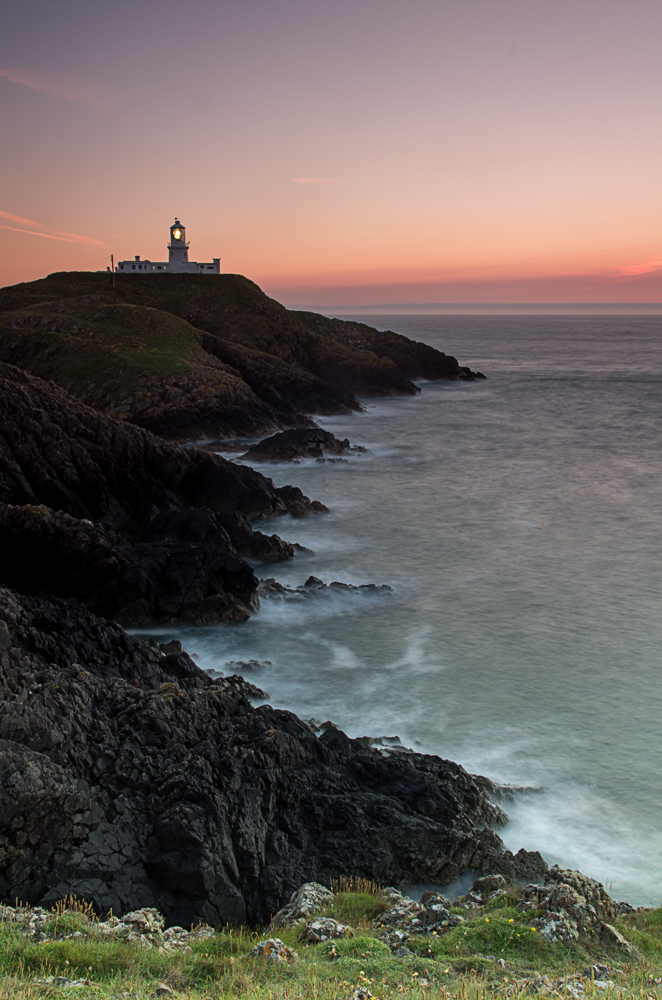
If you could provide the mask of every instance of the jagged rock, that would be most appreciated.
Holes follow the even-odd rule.
[[[353,936],[353,930],[351,927],[331,918],[323,917],[317,917],[306,923],[301,932],[301,937],[304,942],[311,944],[315,944],[334,939],[342,939]]]
[[[290,514],[295,517],[302,517],[313,512],[323,513],[328,512],[328,508],[319,501],[315,500],[312,501],[297,487],[286,485],[275,490],[278,497],[283,503]]]
[[[248,957],[256,958],[260,957],[275,963],[281,963],[294,964],[297,960],[297,955],[279,939],[275,938],[271,938],[260,942],[253,948]]]
[[[257,578],[240,554],[267,561],[293,558],[294,548],[276,535],[268,536],[252,529],[251,520],[287,512],[287,503],[299,514],[323,506],[308,500],[296,487],[283,487],[283,500],[271,482],[253,470],[196,448],[184,449],[90,409],[54,386],[0,363],[0,545],[3,551],[0,581],[27,592],[43,591],[83,600],[94,612],[132,624],[183,619],[197,623],[245,620],[256,605]]]
[[[479,787],[494,800],[501,802],[514,802],[520,795],[539,794],[545,791],[544,786],[527,786],[511,784],[504,784],[498,783],[482,775],[473,775],[474,780]]]
[[[426,906],[439,905],[447,909],[452,905],[450,901],[440,893],[430,890],[426,890],[422,895],[420,899],[420,903]]]
[[[3,552],[0,579],[24,591],[45,590],[62,597],[81,596],[90,610],[129,625],[182,620],[202,624],[217,621],[245,621],[257,605],[256,578],[250,567],[238,556],[220,518],[210,511],[175,512],[153,518],[149,528],[129,538],[88,521],[39,505],[16,506],[0,504],[0,542]]]
[[[484,905],[489,901],[505,894],[507,882],[504,876],[497,874],[480,877],[475,879],[469,892],[457,900],[458,905],[464,906],[466,908],[472,910]]]
[[[284,462],[295,461],[301,458],[311,458],[320,459],[327,455],[340,455],[351,452],[365,452],[364,448],[351,446],[348,439],[340,440],[331,433],[320,428],[296,428],[277,433],[256,444],[250,446],[242,457],[247,461],[268,462]]]
[[[577,941],[581,935],[596,935],[602,931],[616,943],[632,948],[609,923],[618,913],[618,906],[607,893],[602,884],[574,870],[562,869],[555,865],[545,875],[545,885],[527,885],[523,891],[523,897],[518,907],[522,912],[543,910],[542,916],[534,921],[533,926],[537,927],[543,937],[552,943]],[[621,939],[616,942],[612,931]]]
[[[272,919],[271,926],[275,927],[282,926],[288,927],[296,925],[304,919],[314,914],[319,914],[327,904],[333,900],[333,892],[319,883],[311,882],[303,885],[291,896],[287,905],[277,912]]]
[[[490,860],[489,869],[482,868],[492,873],[502,874],[509,882],[518,879],[529,879],[542,878],[549,867],[538,851],[527,851],[522,848],[515,854],[508,850],[501,852],[496,852]]]
[[[504,876],[496,874],[480,877],[475,880],[472,885],[472,891],[480,893],[487,898],[490,898],[491,894],[503,890],[507,887],[507,881]]]
[[[125,913],[151,906],[164,915],[167,927],[268,921],[304,882],[325,882],[349,874],[382,882],[448,882],[470,868],[489,870],[503,844],[488,824],[503,821],[503,814],[486,798],[459,764],[420,754],[384,756],[330,727],[317,738],[311,728],[291,713],[250,703],[254,688],[238,677],[211,679],[177,645],[135,640],[116,624],[96,617],[72,600],[21,595],[0,586],[0,690],[0,836],[0,900],[48,907],[70,895],[91,901],[99,913]]]
[[[380,891],[379,898],[392,903],[392,905],[397,905],[409,898],[404,896],[402,892],[391,886],[388,886]]]
[[[413,953],[406,946],[411,938],[410,933],[397,928],[384,926],[379,929],[379,938],[390,950],[392,954],[398,957],[402,957]]]
[[[290,588],[272,578],[261,579],[259,583],[258,594],[260,598],[271,599],[279,599],[298,602],[315,599],[335,593],[345,593],[363,596],[385,595],[393,592],[392,588],[386,584],[378,585],[374,584],[354,585],[335,581],[328,585],[314,576],[310,576],[303,585],[296,588]]]
[[[386,931],[388,944],[392,947],[394,942],[399,946],[406,939],[399,936],[394,939],[387,933],[396,930],[407,936],[414,934],[429,934],[433,932],[442,932],[463,922],[464,918],[449,912],[446,905],[447,901],[437,893],[426,893],[427,900],[418,902],[389,889],[389,900],[395,904],[388,910],[374,919],[374,926]]]

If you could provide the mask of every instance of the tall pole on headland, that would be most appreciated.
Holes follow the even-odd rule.
[[[111,255],[111,284],[114,289],[115,287],[115,280],[114,261],[114,257],[112,253]]]

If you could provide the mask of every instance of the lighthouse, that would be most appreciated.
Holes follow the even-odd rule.
[[[170,229],[170,242],[167,249],[169,250],[169,262],[171,270],[179,270],[182,265],[186,265],[185,270],[188,270],[188,244],[186,241],[186,234],[185,227],[176,219]]]
[[[115,269],[117,273],[141,274],[158,272],[183,273],[220,274],[220,258],[214,258],[212,262],[197,263],[189,261],[188,256],[189,244],[186,240],[186,230],[177,217],[170,227],[170,241],[167,248],[169,257],[167,261],[155,262],[148,260],[141,260],[140,255],[131,260],[119,261]]]

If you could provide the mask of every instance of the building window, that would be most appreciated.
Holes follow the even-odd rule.
[[[157,265],[157,269],[160,270],[162,269],[161,266]]]
[[[136,270],[134,269],[136,269],[136,266],[134,265],[132,265],[132,269]]]

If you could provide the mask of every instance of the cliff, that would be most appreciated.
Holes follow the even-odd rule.
[[[256,605],[257,577],[241,555],[272,561],[293,557],[294,549],[276,535],[266,535],[253,529],[251,522],[293,509],[298,516],[323,505],[311,503],[298,489],[287,485],[280,490],[258,472],[201,449],[180,447],[84,405],[53,385],[0,362],[0,582],[28,591],[78,598],[97,613],[129,623],[183,619],[196,622],[245,620]]]

